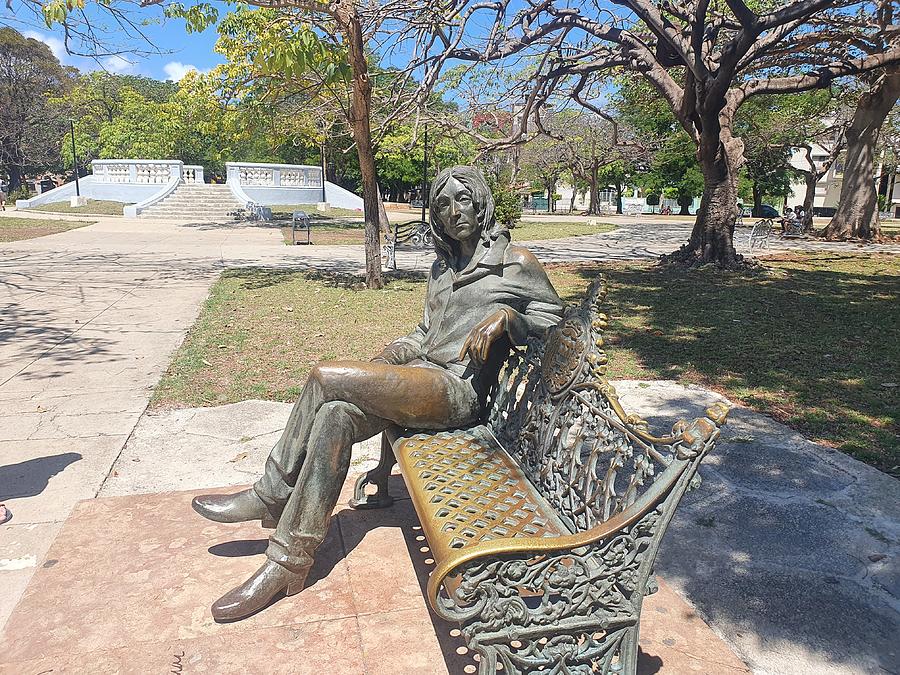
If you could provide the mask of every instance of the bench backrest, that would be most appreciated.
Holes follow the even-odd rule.
[[[677,453],[678,438],[655,438],[648,433],[646,421],[626,414],[619,403],[613,386],[605,379],[607,357],[603,350],[602,332],[608,318],[598,310],[607,293],[604,280],[594,281],[583,303],[569,308],[561,322],[549,332],[545,342],[533,341],[524,352],[514,353],[502,369],[489,407],[488,425],[501,444],[515,457],[531,481],[575,532],[585,531],[628,509],[662,475]]]

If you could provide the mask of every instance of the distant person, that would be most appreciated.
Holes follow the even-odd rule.
[[[5,211],[5,208],[7,196],[5,191],[4,191],[2,187],[0,187],[0,210]]]
[[[794,211],[796,220],[800,224],[802,229],[806,230],[808,224],[807,221],[807,214],[802,204],[800,204],[795,206]]]
[[[793,225],[797,222],[797,218],[794,210],[789,207],[785,209],[783,216],[781,220],[781,228],[783,233],[787,232],[789,227]]]

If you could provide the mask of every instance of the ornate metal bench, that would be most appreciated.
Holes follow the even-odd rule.
[[[408,245],[414,248],[433,248],[433,241],[430,226],[426,221],[414,221],[405,223],[398,223],[393,228],[393,236],[387,236],[384,248],[385,265],[396,270],[396,247]]]
[[[460,624],[468,646],[480,656],[479,673],[493,675],[501,663],[505,673],[547,672],[632,674],[636,671],[640,612],[644,595],[655,591],[653,565],[663,535],[684,492],[700,478],[695,476],[699,463],[713,446],[729,410],[724,405],[708,409],[706,418],[677,422],[669,435],[654,437],[642,419],[625,413],[605,375],[607,361],[601,333],[608,318],[597,310],[606,293],[602,282],[594,282],[583,304],[571,308],[543,344],[534,341],[525,351],[514,353],[503,368],[484,425],[442,433],[395,430],[384,434],[381,464],[357,481],[354,508],[380,508],[391,504],[386,483],[394,462],[399,463],[436,564],[427,586],[428,600],[437,615]]]

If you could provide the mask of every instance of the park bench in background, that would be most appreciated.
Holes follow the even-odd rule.
[[[309,216],[303,211],[294,211],[292,214],[292,244],[295,245],[300,243],[311,244],[311,222]],[[306,242],[297,241],[297,231],[306,232]]]
[[[385,265],[396,270],[396,247],[405,246],[420,249],[430,248],[434,244],[429,223],[422,221],[414,221],[394,225],[392,233],[387,235],[384,249]]]
[[[676,422],[670,434],[655,438],[643,420],[624,411],[605,376],[607,359],[601,332],[608,318],[598,311],[606,289],[598,280],[580,306],[572,307],[543,343],[533,340],[525,350],[514,352],[502,370],[483,425],[439,433],[392,429],[384,432],[380,466],[358,479],[352,507],[381,508],[393,503],[386,486],[392,466],[398,462],[425,534],[435,565],[427,585],[428,602],[441,617],[459,623],[468,646],[480,656],[479,673],[493,675],[501,663],[503,673],[564,672],[634,674],[636,669],[640,613],[644,595],[655,591],[653,568],[660,542],[684,492],[698,481],[697,467],[716,441],[729,409],[721,404],[708,409],[704,418]]]

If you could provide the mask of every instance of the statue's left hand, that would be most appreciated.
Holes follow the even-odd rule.
[[[461,349],[459,358],[464,359],[467,353],[477,363],[482,363],[487,360],[490,348],[494,341],[508,329],[509,314],[503,310],[498,310],[473,328],[467,337]]]

